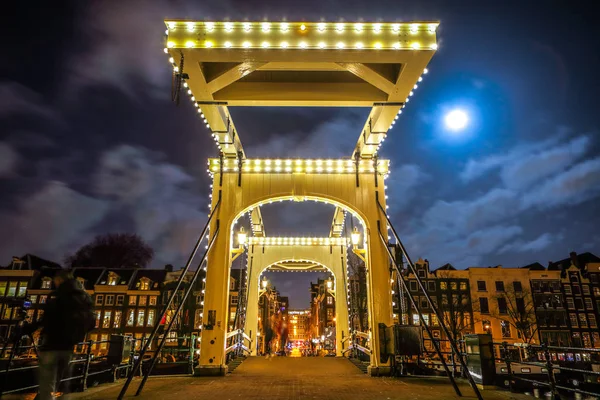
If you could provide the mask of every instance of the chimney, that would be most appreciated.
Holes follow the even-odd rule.
[[[577,259],[577,253],[573,251],[574,252],[570,252],[570,259],[573,266],[579,267]]]
[[[165,271],[171,273],[169,272],[173,272],[173,265],[169,264],[165,265]]]

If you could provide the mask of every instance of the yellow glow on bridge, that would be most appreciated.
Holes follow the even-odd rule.
[[[335,174],[356,173],[357,164],[355,160],[349,159],[244,159],[242,167],[242,171],[252,173],[252,172],[261,173],[265,172],[276,173],[324,173]],[[376,170],[378,174],[386,176],[389,171],[390,160],[377,160],[375,170],[375,161],[362,159],[358,161],[358,173],[375,173]],[[223,172],[239,172],[239,159],[222,159]],[[210,173],[216,173],[220,172],[221,164],[221,159],[211,158],[208,163]]]
[[[343,237],[331,238],[333,237],[250,237],[248,241],[248,245],[263,245],[302,246],[308,246],[321,245],[326,246],[335,245],[348,246],[349,244],[348,239]]]

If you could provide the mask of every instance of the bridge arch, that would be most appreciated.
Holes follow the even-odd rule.
[[[208,164],[213,180],[213,188],[211,209],[219,205],[210,227],[211,235],[216,234],[214,245],[208,254],[205,301],[205,315],[212,315],[213,321],[207,321],[210,329],[203,329],[201,346],[200,363],[201,374],[225,374],[225,336],[227,332],[226,315],[229,284],[229,269],[232,257],[234,222],[243,214],[262,204],[282,200],[303,201],[318,200],[341,207],[357,217],[363,227],[362,245],[366,251],[365,264],[367,271],[367,291],[369,326],[373,327],[380,323],[392,325],[392,312],[388,255],[384,244],[380,238],[381,233],[387,238],[387,227],[385,216],[381,207],[385,208],[385,191],[384,178],[387,174],[388,162],[384,160],[374,161],[375,168],[355,168],[352,160],[325,160],[339,166],[335,171],[314,173],[307,165],[318,165],[319,160],[306,160],[284,161],[295,166],[292,173],[268,172],[264,166],[272,162],[276,165],[282,160],[244,160],[243,168],[238,168],[238,159],[211,159]],[[379,338],[378,329],[372,329],[371,369],[375,369],[374,373],[385,373],[389,366],[380,360]],[[258,166],[248,170],[247,165]]]

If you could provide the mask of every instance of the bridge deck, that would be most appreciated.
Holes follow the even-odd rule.
[[[333,358],[293,358],[279,357],[269,360],[253,356],[242,363],[233,373],[223,377],[214,378],[176,377],[154,377],[149,380],[140,399],[165,399],[169,398],[190,400],[195,399],[299,399],[340,400],[350,399],[373,400],[404,400],[408,399],[439,400],[456,398],[448,380],[444,378],[372,378],[360,372],[358,368],[345,359]],[[115,399],[122,385],[122,381],[118,383],[102,385],[82,393],[75,393],[68,396],[69,399]],[[527,399],[527,396],[496,390],[483,392],[484,399]],[[465,398],[474,398],[473,393],[465,383],[460,385]],[[135,399],[134,395],[139,380],[135,380],[125,398]]]

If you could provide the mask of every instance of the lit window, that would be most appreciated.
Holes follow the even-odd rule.
[[[8,288],[7,297],[13,297],[16,295],[17,283],[18,282],[10,282]]]
[[[51,284],[52,282],[50,278],[44,278],[42,281],[41,285],[41,289],[51,289]]]
[[[118,306],[122,306],[124,303],[124,295],[117,295],[116,300],[116,305]]]
[[[122,311],[115,311],[115,314],[113,323],[113,327],[116,328],[120,328],[122,315]]]
[[[419,316],[418,314],[413,314],[413,318],[412,321],[413,325],[420,325],[420,321]]]
[[[118,275],[112,272],[109,273],[108,281],[108,285],[117,285],[119,277]]]
[[[47,301],[47,295],[40,295],[39,300],[39,304],[45,304]]]
[[[131,309],[129,309],[128,312],[127,322],[127,326],[133,326],[135,321],[135,310]]]
[[[146,278],[142,278],[138,283],[138,289],[141,290],[150,290],[151,284],[150,280]]]
[[[104,295],[99,294],[97,295],[96,296],[96,300],[95,304],[98,305],[102,305],[104,300]]]
[[[109,328],[110,326],[111,319],[112,313],[111,311],[105,311],[103,317],[102,324],[102,328]]]
[[[511,328],[509,322],[504,320],[502,320],[500,321],[502,336],[504,338],[510,338],[511,336]]]
[[[155,315],[156,311],[154,310],[150,310],[148,311],[147,326],[153,326],[155,323]]]
[[[150,296],[149,299],[149,305],[152,306],[156,306],[157,302],[157,296]]]
[[[25,297],[27,288],[27,281],[20,281],[17,295],[19,297]]]
[[[139,296],[139,300],[138,305],[141,306],[145,306],[147,303],[147,296]]]
[[[138,310],[137,321],[137,326],[144,326],[145,318],[145,310]]]
[[[114,295],[106,295],[106,300],[105,304],[108,305],[113,305],[114,303]]]
[[[136,305],[137,303],[137,296],[129,296],[129,305]]]

